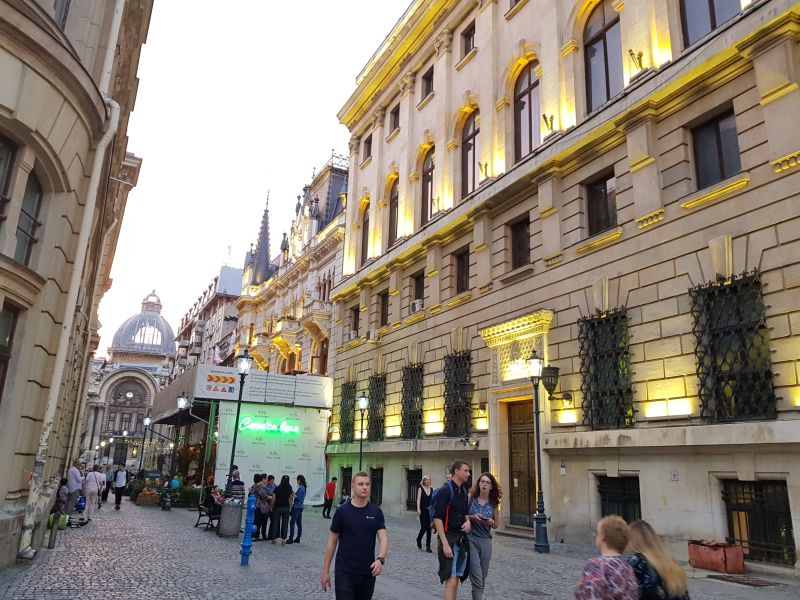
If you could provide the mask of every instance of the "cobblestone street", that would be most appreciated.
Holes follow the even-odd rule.
[[[256,543],[249,568],[239,567],[238,540],[221,538],[201,527],[193,528],[197,513],[178,508],[166,513],[156,508],[139,508],[124,500],[121,512],[105,506],[87,526],[60,532],[55,550],[41,549],[31,565],[22,565],[0,572],[0,599],[60,600],[81,598],[87,600],[124,600],[150,597],[162,599],[263,598],[333,598],[333,592],[322,593],[319,583],[323,547],[330,521],[321,519],[320,509],[306,509],[302,544],[289,546]],[[551,556],[534,555],[531,541],[497,535],[485,598],[529,599],[534,598],[571,599],[585,559],[592,549],[555,544]],[[442,597],[436,573],[436,556],[418,551],[415,545],[415,520],[392,518],[387,520],[391,547],[387,568],[376,589],[375,599],[428,599]],[[777,580],[773,587],[756,588],[710,580],[699,574],[690,579],[690,593],[694,600],[713,599],[744,600],[769,599],[781,600],[800,597],[799,581]],[[470,598],[469,583],[463,585],[459,598]],[[758,579],[772,579],[757,574]]]

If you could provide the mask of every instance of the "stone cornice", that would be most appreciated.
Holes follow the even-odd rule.
[[[553,318],[553,312],[548,310],[541,310],[521,317],[479,330],[479,334],[487,346],[491,348],[543,334],[548,332]]]

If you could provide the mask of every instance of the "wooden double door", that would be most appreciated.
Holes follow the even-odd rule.
[[[533,416],[533,401],[523,401],[508,404],[509,424],[510,521],[511,525],[527,527],[533,527],[533,516],[536,511],[535,431]]]

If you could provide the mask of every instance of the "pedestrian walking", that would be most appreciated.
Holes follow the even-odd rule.
[[[590,559],[584,567],[581,580],[575,592],[575,600],[636,600],[638,596],[638,588],[633,569],[622,555],[626,548],[630,536],[628,524],[620,517],[613,515],[601,519],[598,524],[595,545],[601,556]]]
[[[304,475],[298,475],[296,480],[297,486],[295,493],[294,501],[291,508],[289,531],[289,537],[286,544],[299,543],[302,533],[302,517],[307,487],[306,481]],[[294,536],[295,526],[297,527],[297,537]]]
[[[497,528],[499,521],[499,508],[502,491],[495,477],[491,473],[485,472],[480,475],[470,491],[470,500],[468,512],[468,517],[471,523],[471,530],[467,535],[470,545],[470,577],[473,600],[482,600],[492,554],[492,537],[491,530]]]
[[[417,512],[420,524],[420,529],[416,541],[418,549],[422,549],[422,537],[426,536],[426,551],[432,553],[431,544],[431,536],[430,507],[432,491],[431,478],[426,474],[422,479],[419,487],[418,485],[416,502],[417,506]]]
[[[114,478],[115,506],[115,510],[120,510],[121,501],[127,485],[127,474],[124,464],[120,464]]]
[[[376,579],[383,571],[388,551],[388,537],[383,513],[379,507],[370,503],[371,483],[370,476],[364,472],[357,472],[352,479],[352,496],[350,501],[339,506],[333,517],[325,550],[321,581],[322,591],[327,591],[330,585],[330,566],[335,552],[336,556],[334,589],[336,600],[372,600]],[[376,539],[378,544],[377,556],[375,552]]]
[[[76,460],[72,462],[72,466],[68,469],[67,478],[68,498],[66,506],[66,514],[71,515],[75,510],[75,505],[81,492],[83,485],[83,480],[80,469],[80,461]]]
[[[290,499],[293,492],[290,483],[288,475],[283,475],[280,483],[276,488],[274,492],[273,513],[272,517],[271,530],[272,543],[276,544],[279,538],[282,544],[286,543],[290,510]]]
[[[434,522],[438,540],[439,577],[441,583],[445,584],[444,596],[445,600],[456,600],[459,582],[465,581],[469,576],[469,542],[466,536],[471,531],[471,523],[467,517],[468,507],[468,494],[466,483],[470,477],[470,471],[468,463],[462,460],[456,460],[451,467],[451,478],[437,491],[433,501]]]
[[[324,504],[322,514],[323,518],[331,519],[330,515],[334,498],[335,498],[337,477],[333,477],[330,482],[326,484],[324,495]]]
[[[86,498],[86,513],[87,521],[91,521],[98,504],[98,498],[105,484],[105,476],[101,474],[99,465],[94,465],[91,471],[85,476],[83,484],[83,492]]]
[[[108,499],[109,492],[113,485],[114,474],[110,465],[107,464],[105,467],[104,478],[105,476],[105,484],[102,491],[101,496],[101,503],[107,503]]]
[[[642,520],[637,520],[630,524],[630,538],[627,549],[634,553],[625,557],[633,569],[638,585],[638,599],[643,600],[689,600],[686,573],[664,547],[657,534],[650,524]]]

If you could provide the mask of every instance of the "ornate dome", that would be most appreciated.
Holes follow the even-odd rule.
[[[166,320],[160,314],[162,306],[159,298],[154,291],[143,299],[141,313],[129,318],[120,326],[116,332],[110,349],[112,353],[121,352],[129,352],[152,355],[175,356],[175,338],[173,330]]]

